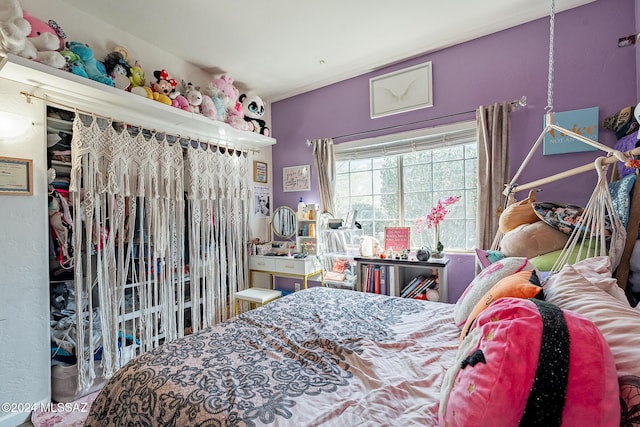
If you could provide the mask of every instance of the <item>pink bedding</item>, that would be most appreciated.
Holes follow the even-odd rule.
[[[445,373],[455,360],[459,334],[453,320],[453,305],[325,288],[314,288],[292,294],[204,331],[164,345],[133,360],[115,374],[95,400],[85,426],[137,425],[196,426],[238,425],[321,426],[375,425],[437,426],[440,385]]]

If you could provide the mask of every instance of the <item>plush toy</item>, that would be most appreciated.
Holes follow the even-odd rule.
[[[64,43],[64,38],[60,37],[57,31],[55,30],[45,22],[29,14],[27,11],[23,10],[23,17],[31,25],[31,30],[27,37],[25,49],[19,53],[20,56],[57,68],[64,68],[66,61],[58,52],[61,48],[61,43]],[[58,27],[60,34],[64,35],[64,32]]]
[[[30,24],[23,17],[23,12],[18,0],[0,0],[0,50],[12,54],[17,54],[25,49],[26,39],[31,30]]]
[[[80,57],[72,51],[65,49],[60,52],[63,57],[65,58],[66,62],[65,70],[70,72],[81,77],[89,78],[85,67]]]
[[[138,61],[137,60],[133,66],[132,66],[130,71],[131,73],[129,77],[130,83],[128,90],[132,92],[134,88],[143,88],[146,83],[145,74]]]
[[[104,59],[104,63],[106,74],[111,77],[116,88],[127,90],[131,85],[130,77],[132,68],[128,62],[128,52],[125,48],[118,46],[115,50],[107,54]]]
[[[93,50],[87,45],[83,43],[74,41],[67,43],[67,49],[78,55],[81,60],[90,79],[107,85],[114,86],[113,80],[106,74],[106,70],[103,64],[94,57]]]
[[[244,121],[241,104],[238,102],[239,92],[237,88],[233,85],[233,78],[225,74],[212,80],[207,86],[205,90],[205,94],[211,97],[217,109],[218,120],[226,122],[239,129],[248,130],[249,128],[248,124]]]
[[[183,80],[181,87],[179,91],[177,87],[173,89],[170,95],[169,95],[172,101],[172,106],[181,109],[185,111],[191,112],[191,107],[187,98],[181,94],[186,90],[186,86]]]
[[[269,136],[269,129],[266,125],[266,121],[261,118],[264,116],[265,109],[263,100],[257,95],[253,95],[241,94],[239,97],[239,102],[241,103],[244,115],[244,120],[250,124],[250,130],[254,132]]]
[[[200,92],[200,88],[195,86],[190,82],[186,84],[185,95],[186,99],[187,99],[191,109],[191,112],[196,113],[200,113],[200,107],[202,103],[203,99],[202,93]],[[183,83],[184,86],[184,80]]]
[[[207,117],[212,120],[218,120],[218,112],[213,100],[210,96],[202,94],[202,103],[200,109],[201,114]]]
[[[172,102],[169,96],[174,89],[176,87],[177,83],[174,79],[170,79],[167,71],[163,69],[154,71],[154,75],[157,81],[151,83],[150,88],[152,92],[153,99],[168,105],[172,105]]]

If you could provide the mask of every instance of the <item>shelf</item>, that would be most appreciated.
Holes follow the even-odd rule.
[[[157,102],[80,76],[11,54],[2,54],[0,58],[0,77],[35,87],[33,95],[41,96],[53,102],[87,111],[133,125],[168,133],[242,149],[258,149],[268,147],[276,143],[275,139],[257,133],[234,129],[228,124]]]

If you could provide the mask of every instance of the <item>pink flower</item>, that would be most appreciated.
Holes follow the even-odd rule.
[[[439,199],[435,207],[431,208],[430,212],[423,217],[416,218],[414,225],[416,226],[418,232],[421,232],[423,227],[425,226],[430,229],[434,227],[438,226],[438,224],[444,220],[444,218],[449,211],[447,207],[457,202],[460,198],[460,196],[451,196],[444,199]]]

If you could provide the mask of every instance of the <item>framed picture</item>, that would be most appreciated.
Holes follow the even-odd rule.
[[[283,170],[283,192],[310,191],[310,165],[300,165],[302,166],[284,167]]]
[[[554,113],[553,120],[554,124],[578,134],[598,143],[599,111],[599,107],[592,107],[590,108]],[[550,155],[598,150],[597,148],[553,129],[544,134],[543,145],[543,155]],[[546,122],[542,124],[546,127]]]
[[[428,62],[397,71],[374,77],[369,80],[370,98],[370,113],[371,119],[433,106],[432,83],[432,63]]]
[[[253,173],[253,178],[254,182],[263,183],[263,184],[268,183],[268,164],[264,162],[258,161],[254,161],[253,164],[254,168]]]
[[[344,228],[349,229],[350,229],[354,228],[355,224],[356,214],[357,216],[357,210],[352,210],[347,213],[344,224]]]
[[[33,165],[31,159],[23,159],[7,157],[0,157],[0,195],[33,195]]]
[[[384,236],[384,251],[391,250],[396,251],[409,250],[410,242],[410,227],[385,227]]]

